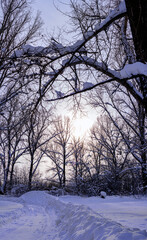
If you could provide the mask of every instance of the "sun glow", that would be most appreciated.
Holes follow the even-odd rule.
[[[94,109],[86,105],[83,107],[81,112],[80,110],[75,112],[71,110],[70,111],[66,105],[64,109],[63,110],[63,105],[60,105],[58,109],[58,112],[63,118],[68,116],[71,121],[71,136],[77,139],[79,138],[82,139],[87,136],[88,136],[88,134],[93,125],[96,121],[98,114],[98,112]]]
[[[81,118],[77,118],[74,120],[73,121],[73,136],[76,138],[82,138],[88,133],[90,128],[92,127],[93,123],[93,121],[87,117],[83,117]]]

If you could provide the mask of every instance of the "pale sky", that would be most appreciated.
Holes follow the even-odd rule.
[[[38,9],[41,13],[41,17],[44,23],[44,26],[45,30],[51,31],[56,30],[61,27],[65,25],[68,20],[68,18],[63,14],[56,9],[56,7],[60,9],[61,9],[61,11],[65,12],[69,11],[69,6],[70,0],[33,0],[32,8],[36,13]]]

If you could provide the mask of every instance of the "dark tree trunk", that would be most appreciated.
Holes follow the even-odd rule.
[[[125,0],[126,4],[128,17],[130,22],[131,29],[133,37],[134,44],[136,53],[136,59],[139,61],[143,62],[147,62],[147,36],[146,32],[147,28],[147,0]]]
[[[33,163],[34,157],[35,156],[31,155],[31,160],[29,172],[28,186],[29,191],[30,189],[31,191],[32,186],[32,182],[33,172]]]
[[[77,152],[75,155],[76,164],[75,175],[76,188],[78,185],[78,161]]]
[[[130,23],[133,38],[136,55],[136,60],[144,63],[147,62],[147,32],[146,34],[147,28],[147,0],[125,0],[127,9],[127,13]],[[142,149],[141,153],[142,159],[142,176],[144,192],[146,192],[147,184],[146,163],[147,162],[145,148],[145,138],[144,140],[145,134],[144,135],[145,121],[144,110],[145,108],[146,115],[147,113],[147,78],[145,77],[140,77],[140,89],[142,93],[144,98],[144,109],[141,108],[143,107],[140,107],[142,113],[141,116],[140,123],[141,121],[140,128],[141,141]]]
[[[14,169],[14,165],[16,164],[12,163],[10,174],[10,187],[11,189],[13,185],[13,181]]]
[[[147,0],[125,0],[126,5],[127,9],[127,13],[129,20],[131,28],[134,44],[136,55],[136,60],[144,63],[147,62],[147,32],[146,34],[147,28]],[[140,77],[140,88],[144,98],[144,107],[147,115],[147,78],[145,77]]]
[[[63,151],[63,189],[65,187],[66,177],[66,148],[65,150],[66,146],[64,144]]]
[[[139,124],[140,136],[140,140],[141,146],[140,144],[141,150],[140,148],[141,154],[142,163],[141,161],[142,172],[142,176],[143,188],[145,194],[146,194],[147,188],[147,163],[146,146],[146,130],[145,121],[146,119],[144,110],[141,105],[140,107],[139,105]]]

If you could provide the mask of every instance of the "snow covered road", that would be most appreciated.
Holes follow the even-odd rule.
[[[0,196],[0,239],[3,240],[21,240],[19,239],[26,240],[118,240],[146,240],[147,236],[146,231],[137,229],[130,229],[119,224],[110,219],[105,218],[87,206],[81,205],[75,205],[76,201],[76,197],[63,196],[60,202],[60,198],[54,197],[45,192],[37,191],[32,191],[34,192],[29,192],[18,198],[10,197]],[[65,203],[62,201],[69,201],[69,197],[71,203]],[[88,202],[88,198],[84,198],[82,199]],[[89,205],[90,203],[90,197],[89,199]]]

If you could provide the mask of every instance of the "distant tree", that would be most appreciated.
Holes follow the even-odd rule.
[[[71,171],[74,176],[74,178],[76,185],[77,190],[79,191],[79,189],[85,174],[85,169],[86,163],[84,162],[84,158],[85,152],[84,143],[79,139],[73,138],[71,145],[72,153],[71,160],[71,164],[72,168]]]
[[[21,109],[21,103],[19,99],[15,97],[8,102],[6,103],[4,111],[2,115],[1,114],[0,137],[0,148],[1,156],[0,158],[2,167],[3,177],[2,191],[5,193],[7,188],[8,183],[9,183],[9,187],[12,187],[13,182],[14,168],[19,159],[25,154],[26,154],[27,148],[25,144],[24,145],[24,141],[23,137],[26,131],[25,124],[26,118],[25,118]]]
[[[50,118],[49,120],[50,115],[42,108],[38,108],[40,109],[32,112],[30,108],[28,111],[27,116],[28,116],[26,124],[27,131],[25,135],[26,141],[27,143],[28,155],[30,159],[29,161],[30,167],[29,165],[28,184],[28,189],[31,189],[32,185],[32,179],[37,170],[42,159],[47,145],[50,139],[52,139],[52,136],[49,135],[48,126],[49,128]]]
[[[91,131],[91,136],[92,138],[95,142],[95,152],[96,150],[96,145],[97,147],[97,152],[101,151],[99,170],[99,176],[103,175],[106,181],[106,185],[108,186],[108,190],[110,190],[114,193],[118,193],[122,191],[123,191],[123,187],[126,188],[123,185],[123,179],[126,174],[128,174],[129,170],[129,164],[131,164],[131,157],[126,145],[124,143],[121,133],[113,123],[109,117],[105,115],[105,117],[98,119],[97,124],[93,128]],[[123,132],[123,128],[124,130],[127,135],[127,130],[125,124],[120,120],[122,119],[114,119],[115,122],[119,122],[120,128]]]
[[[95,174],[96,182],[99,182],[100,180],[100,174],[102,173],[104,161],[103,160],[103,145],[99,143],[99,141],[97,139],[97,133],[98,135],[102,132],[101,131],[99,124],[97,124],[98,120],[92,128],[91,127],[91,132],[90,137],[88,143],[88,149],[91,159],[92,169],[94,176]]]
[[[54,180],[52,181],[57,181],[59,183],[59,187],[62,188],[63,184],[63,170],[61,161],[60,150],[59,146],[53,142],[54,143],[52,143],[48,145],[48,149],[46,149],[45,154],[48,158],[49,163],[50,162],[49,166],[50,165],[46,172],[48,174],[49,172],[49,179]]]
[[[54,172],[54,177],[57,176],[58,176],[60,187],[65,187],[66,183],[66,178],[67,174],[66,169],[68,162],[69,158],[71,155],[72,151],[69,147],[71,134],[71,123],[69,118],[67,117],[62,118],[62,116],[59,116],[53,120],[52,131],[51,130],[52,134],[50,135],[54,136],[52,143],[45,152],[46,154],[52,162],[54,167],[50,169]]]
[[[97,92],[97,99],[92,98],[93,104],[96,106],[101,107],[117,130],[120,134],[124,145],[126,150],[129,154],[130,163],[132,171],[136,172],[136,170],[140,171],[139,177],[143,187],[144,191],[146,191],[147,178],[146,171],[146,155],[147,147],[146,130],[147,124],[144,109],[143,111],[142,106],[132,99],[132,96],[128,92],[124,92],[122,88],[119,86],[116,92],[112,92],[115,90],[112,88],[107,88],[103,89],[103,93],[101,94]],[[133,159],[134,164],[133,165],[131,159]],[[105,98],[102,97],[104,93]],[[118,93],[119,90],[119,95]]]

